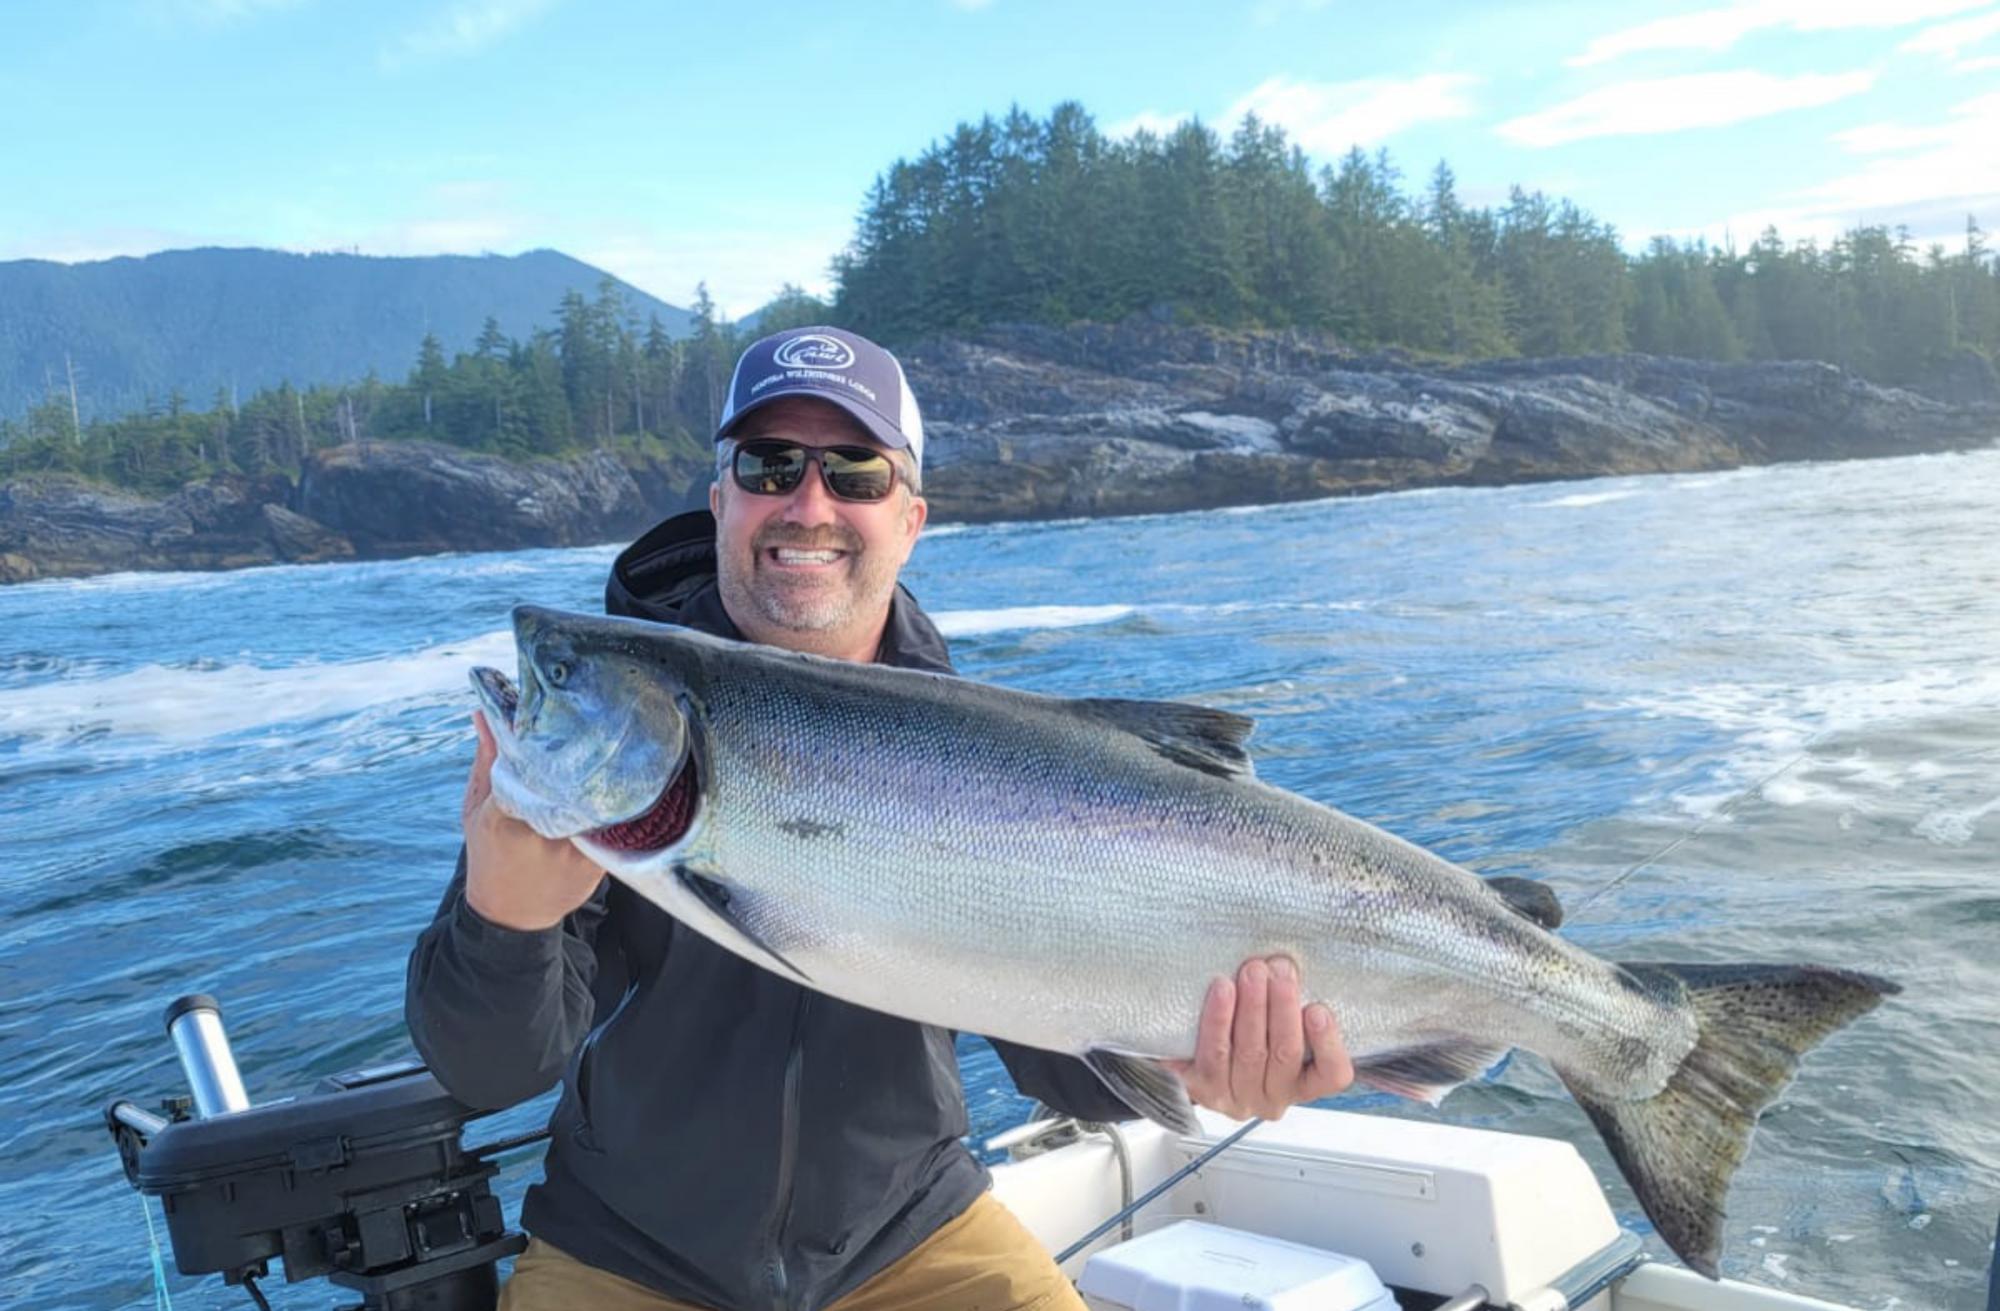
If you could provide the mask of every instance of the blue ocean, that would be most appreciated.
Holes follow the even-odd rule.
[[[1765,1120],[1731,1196],[1724,1274],[1870,1308],[1983,1306],[2000,1185],[2000,449],[1960,455],[1397,495],[1198,514],[932,530],[905,574],[972,677],[1050,693],[1188,699],[1253,715],[1262,777],[1387,827],[1475,870],[1544,879],[1571,907],[1571,937],[1599,953],[1639,960],[1807,959],[1890,974],[1906,991],[1823,1046]],[[472,753],[470,665],[513,663],[503,625],[517,601],[595,610],[615,546],[208,574],[133,574],[0,588],[0,1289],[0,1304],[50,1310],[154,1306],[147,1210],[125,1182],[100,1112],[119,1095],[149,1103],[184,1086],[160,1014],[185,991],[219,996],[253,1100],[303,1093],[323,1074],[405,1057],[403,962],[452,871],[460,791]],[[1338,1099],[1341,1106],[1563,1137],[1579,1145],[1628,1223],[1644,1222],[1589,1125],[1539,1060],[1521,1056],[1434,1111],[1373,1094]],[[976,1136],[1013,1124],[1027,1111],[984,1046],[968,1039],[962,1053]],[[176,1308],[245,1307],[242,1291],[168,1273]],[[547,1113],[546,1099],[484,1123],[476,1138],[529,1128]],[[332,1306],[334,1289],[272,1283],[278,1307]],[[515,1152],[500,1183],[511,1213],[539,1158]]]

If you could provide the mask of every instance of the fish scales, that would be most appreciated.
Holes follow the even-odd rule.
[[[1157,1063],[1192,1055],[1206,987],[1248,958],[1285,954],[1298,962],[1307,992],[1333,1008],[1360,1078],[1407,1095],[1435,1098],[1517,1046],[1546,1057],[1595,1123],[1663,1236],[1695,1269],[1714,1275],[1728,1179],[1746,1152],[1757,1112],[1778,1094],[1807,1048],[1897,989],[1874,976],[1811,965],[1617,965],[1554,936],[1494,884],[1359,819],[1255,779],[1242,746],[1250,724],[1232,715],[1173,703],[1058,699],[928,673],[824,660],[651,623],[517,608],[518,686],[490,669],[473,675],[500,745],[492,782],[500,805],[550,838],[568,838],[610,872],[726,948],[821,991],[896,1015],[1081,1056],[1134,1109],[1182,1130],[1192,1125],[1184,1088]],[[657,817],[692,777],[691,820],[662,835]]]

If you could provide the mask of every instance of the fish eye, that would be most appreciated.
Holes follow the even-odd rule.
[[[561,687],[567,680],[571,672],[569,663],[559,660],[551,663],[546,671],[546,677],[550,687]]]

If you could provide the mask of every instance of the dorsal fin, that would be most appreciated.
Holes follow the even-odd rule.
[[[1079,712],[1143,739],[1169,760],[1221,777],[1250,777],[1255,772],[1244,745],[1256,725],[1252,719],[1225,711],[1187,703],[1128,699],[1090,698],[1069,703]]]
[[[1494,876],[1485,879],[1487,886],[1500,897],[1512,910],[1547,930],[1554,930],[1563,923],[1564,912],[1554,891],[1543,883],[1517,876]]]

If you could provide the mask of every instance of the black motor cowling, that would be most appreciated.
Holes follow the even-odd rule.
[[[501,1145],[468,1152],[460,1140],[464,1124],[479,1114],[453,1098],[415,1061],[329,1077],[303,1097],[242,1109],[204,1108],[204,1118],[189,1118],[186,1099],[171,1099],[157,1115],[124,1100],[104,1113],[134,1188],[161,1201],[177,1267],[185,1275],[221,1273],[227,1283],[254,1286],[274,1257],[282,1260],[287,1283],[322,1277],[361,1294],[365,1311],[491,1311],[497,1297],[496,1261],[521,1251],[526,1239],[509,1231],[489,1182],[499,1167],[489,1159]],[[168,1024],[204,1008],[215,1014],[206,1042],[210,1051],[219,1040],[219,1012],[207,998],[191,998],[170,1007]],[[190,1080],[199,1090],[209,1073],[190,1067]]]

